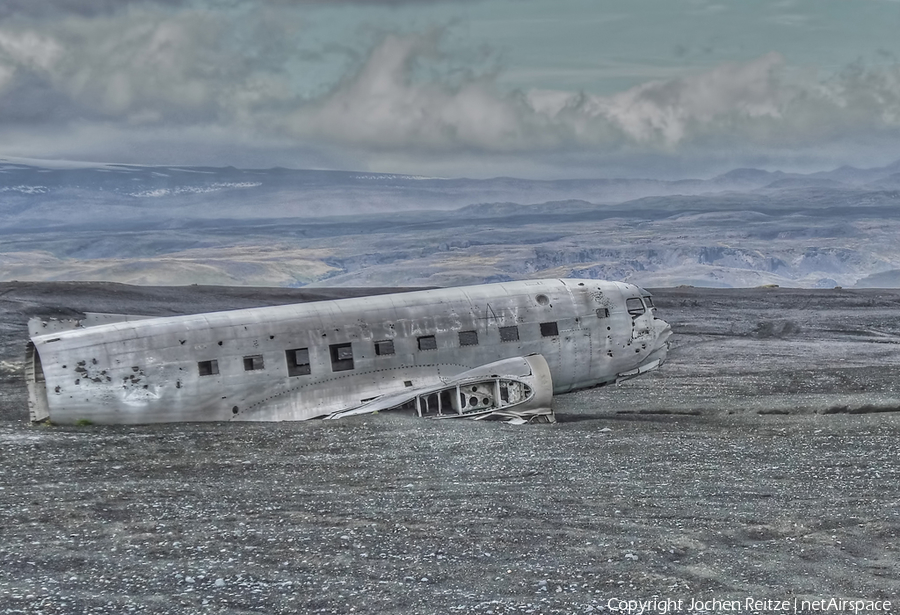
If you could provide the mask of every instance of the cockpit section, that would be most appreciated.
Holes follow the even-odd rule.
[[[625,308],[632,320],[632,332],[630,345],[634,348],[637,353],[644,355],[644,362],[639,368],[620,374],[619,380],[634,376],[654,368],[661,364],[665,359],[669,346],[669,339],[671,335],[671,328],[669,324],[656,316],[656,307],[650,292],[638,286],[631,284],[622,284],[620,288],[625,302]]]
[[[625,308],[633,319],[648,313],[655,318],[656,316],[656,307],[653,303],[653,295],[648,291],[638,286],[627,284],[622,294],[625,296]]]
[[[623,284],[623,295],[625,298],[625,306],[628,313],[634,319],[648,313],[655,318],[656,311],[656,307],[653,301],[652,294],[648,291],[638,286],[630,284]]]
[[[646,307],[641,298],[639,297],[631,297],[626,299],[626,308],[629,314],[634,318],[643,315],[646,311]]]

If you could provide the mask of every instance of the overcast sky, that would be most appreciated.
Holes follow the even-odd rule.
[[[253,0],[1,0],[0,5],[0,156],[138,163],[351,169],[447,176],[575,177],[580,176],[708,176],[740,165],[808,171],[848,164],[877,167],[900,157],[900,0],[483,0]]]

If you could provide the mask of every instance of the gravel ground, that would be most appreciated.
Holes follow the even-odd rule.
[[[163,314],[308,299],[300,290],[138,289],[113,285],[9,284],[0,287],[0,613],[584,613],[610,610],[612,600],[693,599],[779,600],[844,598],[894,600],[893,611],[900,610],[900,384],[900,292],[671,289],[656,291],[660,314],[674,325],[676,346],[662,370],[624,384],[557,397],[558,424],[515,427],[499,423],[428,421],[391,413],[331,421],[279,424],[186,424],[155,426],[53,427],[28,425],[19,373],[26,315],[64,313],[57,308]]]

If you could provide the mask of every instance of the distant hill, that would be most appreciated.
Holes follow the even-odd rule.
[[[42,163],[0,158],[0,280],[102,280],[146,285],[165,284],[408,286],[436,286],[533,277],[601,277],[657,286],[686,284],[718,287],[774,284],[799,287],[852,286],[882,272],[900,270],[900,162],[878,169],[843,169],[807,175],[741,168],[708,180],[598,179],[552,180],[439,178],[341,171]],[[900,285],[889,277],[875,278],[879,285]]]
[[[884,271],[869,275],[857,281],[855,286],[859,288],[900,288],[900,269],[893,269],[888,271]]]

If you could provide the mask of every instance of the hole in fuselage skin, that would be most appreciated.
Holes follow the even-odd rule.
[[[235,414],[236,414],[240,411],[239,410],[238,406],[234,406],[232,409],[232,413]]]

